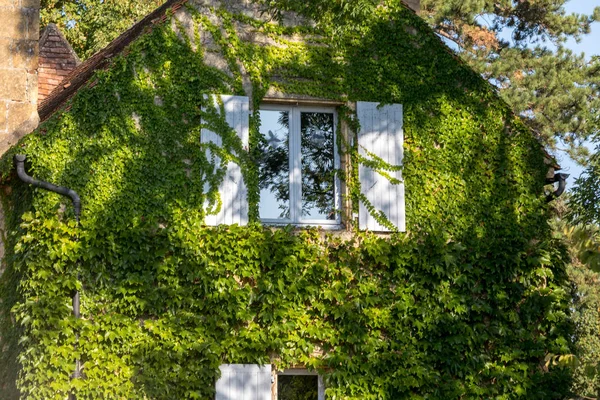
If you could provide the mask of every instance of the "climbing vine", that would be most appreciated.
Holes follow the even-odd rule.
[[[1,317],[0,398],[62,399],[73,390],[80,399],[157,399],[212,398],[220,363],[273,363],[278,369],[301,364],[324,374],[328,399],[562,398],[569,386],[567,370],[543,365],[546,356],[570,353],[564,250],[549,235],[543,189],[546,167],[539,143],[482,79],[452,56],[418,17],[393,0],[362,17],[360,26],[313,25],[296,16],[296,24],[268,22],[241,10],[197,6],[192,2],[140,38],[72,98],[67,109],[58,112],[4,155],[1,162],[6,229],[4,273],[0,279]],[[273,228],[260,225],[257,156],[260,100],[271,91],[347,102],[337,112],[352,137],[359,130],[352,106],[356,100],[403,104],[407,232],[380,237],[352,227],[342,234],[315,229]],[[206,227],[204,218],[221,207],[217,188],[229,160],[240,164],[247,185],[250,225]],[[63,197],[27,187],[16,180],[10,159],[16,152],[27,154],[30,175],[75,189],[83,199],[81,228],[72,223],[72,209]],[[245,148],[223,118],[222,104],[215,104],[210,94],[249,95],[251,102],[249,149]],[[356,168],[361,162],[384,172],[398,169],[377,159],[359,157],[355,139],[338,137],[338,152],[349,155],[349,170],[339,172],[354,208],[362,200]],[[70,296],[76,288],[82,293],[82,320],[71,317]],[[222,137],[221,147],[200,141],[203,127]],[[83,361],[85,378],[70,380],[76,356]],[[81,338],[74,352],[75,332]]]

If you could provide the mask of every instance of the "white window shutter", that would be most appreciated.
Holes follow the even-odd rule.
[[[216,381],[216,396],[215,400],[271,400],[271,366],[267,365],[261,366],[253,364],[225,364],[220,366],[221,377]]]
[[[402,105],[398,104],[385,105],[378,108],[379,103],[369,102],[357,102],[357,114],[360,125],[360,130],[358,134],[359,155],[368,160],[378,162],[382,160],[390,166],[402,166],[403,158],[403,112]],[[361,192],[365,197],[367,202],[361,200],[359,210],[359,228],[373,231],[388,232],[392,229],[379,223],[369,210],[371,206],[377,212],[383,212],[387,220],[399,231],[405,231],[405,194],[401,171],[393,171],[383,168],[376,170],[361,163],[359,167],[359,177],[361,188]]]
[[[225,176],[219,186],[218,190],[221,202],[221,208],[218,213],[206,215],[205,220],[206,225],[232,224],[247,225],[248,219],[247,188],[244,181],[240,165],[230,161],[227,166]],[[219,97],[224,107],[226,123],[234,129],[241,141],[244,149],[248,149],[249,135],[249,100],[247,96],[213,95],[212,98],[217,111],[220,111]],[[201,130],[201,143],[213,143],[217,146],[222,146],[222,137],[206,128]],[[213,161],[216,170],[222,160],[209,149],[207,149],[207,159]],[[206,183],[204,190],[206,194],[210,189]]]

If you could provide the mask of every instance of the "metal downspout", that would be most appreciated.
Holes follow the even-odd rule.
[[[14,155],[14,160],[16,167],[18,176],[22,181],[35,187],[54,192],[71,198],[73,206],[78,229],[80,228],[80,223],[81,203],[79,195],[74,190],[64,187],[59,186],[43,181],[37,180],[30,176],[25,172],[24,163],[26,159],[26,155]],[[72,298],[73,314],[76,319],[80,319],[80,296],[79,291],[76,290]],[[81,366],[79,358],[76,358],[75,363],[75,370],[72,376],[73,379],[77,379],[81,377]],[[79,338],[79,333],[75,332],[75,349],[77,349]],[[71,393],[68,398],[71,400],[75,400],[76,398],[75,394]],[[77,278],[79,281],[79,272]]]
[[[566,180],[569,176],[569,174],[561,173],[557,173],[551,178],[547,178],[545,183],[549,184],[558,182],[559,184],[557,189],[552,193],[547,196],[546,200],[549,202],[557,198],[562,195],[566,188]]]

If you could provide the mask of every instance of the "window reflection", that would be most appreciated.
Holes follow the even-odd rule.
[[[292,222],[336,221],[337,217],[335,210],[335,171],[334,112],[303,111],[293,108],[285,110],[260,110],[260,141],[258,148],[260,201],[259,209],[260,219],[283,219]]]
[[[277,396],[278,400],[318,400],[318,376],[296,375],[279,375],[277,385]]]
[[[261,123],[260,128],[259,159],[259,182],[260,194],[259,213],[261,219],[290,219],[289,181],[289,113],[284,111],[260,110],[260,117]]]
[[[301,165],[302,187],[302,219],[316,219],[335,220],[334,184],[335,180],[334,161],[334,117],[332,113],[309,112],[301,112]]]

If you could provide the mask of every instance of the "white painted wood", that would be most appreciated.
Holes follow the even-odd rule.
[[[379,103],[369,102],[357,102],[357,115],[361,128],[358,135],[359,154],[369,160],[375,160],[375,156],[392,166],[402,166],[403,158],[403,114],[402,105],[398,104],[386,105],[379,107]],[[405,231],[405,192],[401,171],[393,171],[385,170],[377,171],[361,163],[359,167],[359,178],[361,186],[361,191],[371,205],[378,211],[382,211],[390,222],[400,231]],[[365,204],[362,200],[359,206],[359,228],[365,230],[387,232],[391,230],[380,224],[369,211]],[[397,178],[401,183],[393,182]]]
[[[318,376],[318,372],[314,371],[311,371],[305,368],[293,368],[289,369],[285,369],[282,371],[277,373],[277,375],[297,375],[306,376],[304,375],[313,376]]]
[[[205,220],[206,225],[233,224],[247,225],[248,219],[247,190],[240,165],[230,160],[225,167],[226,171],[224,178],[220,184],[218,190],[221,202],[221,209],[215,214],[206,215]],[[213,105],[220,114],[220,102],[222,102],[227,124],[235,131],[241,141],[244,150],[247,150],[249,138],[249,100],[246,96],[212,95]],[[222,148],[223,140],[219,135],[209,129],[203,128],[201,134],[201,143],[212,143]],[[221,167],[221,159],[209,149],[206,149],[206,156],[212,163],[214,167],[213,173]],[[205,183],[204,192],[208,193],[211,188]],[[232,154],[238,157],[239,154]]]
[[[271,365],[260,366],[255,364],[224,364],[220,366],[221,377],[217,381],[215,386],[216,392],[215,400],[271,400]]]
[[[290,115],[290,121],[291,135],[290,140],[291,144],[289,153],[291,170],[290,179],[290,216],[293,221],[299,221],[301,218],[302,204],[302,192],[301,187],[302,183],[301,164],[301,123],[300,125],[301,112],[298,107],[292,107]]]
[[[320,374],[318,377],[318,400],[325,400],[325,387],[324,383],[323,378]]]

